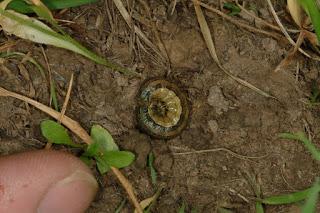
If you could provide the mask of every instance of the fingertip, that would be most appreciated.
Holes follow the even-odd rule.
[[[89,206],[95,195],[98,187],[97,183],[89,168],[77,158],[64,152],[42,150],[23,153],[0,158],[0,187],[0,212],[27,212],[52,212],[83,212]]]

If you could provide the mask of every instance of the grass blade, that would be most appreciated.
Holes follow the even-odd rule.
[[[302,208],[302,213],[310,213],[315,212],[316,206],[318,199],[320,190],[319,177],[312,187],[309,194],[307,199],[306,202]]]
[[[43,3],[51,10],[61,9],[73,7],[77,7],[86,4],[94,3],[98,1],[99,0],[42,0]],[[19,0],[14,0],[8,5],[8,9],[11,9],[17,11],[15,12],[24,13],[32,13],[34,12],[30,6],[30,5],[23,1]]]
[[[43,79],[46,79],[45,72],[41,65],[34,59],[31,57],[26,55],[26,54],[19,52],[3,52],[1,53],[0,54],[0,58],[8,58],[17,56],[26,57],[27,61],[28,61],[36,67],[40,72]]]
[[[318,41],[320,41],[320,11],[319,6],[317,0],[298,0],[299,2],[310,17],[314,28],[318,38]]]
[[[234,75],[224,68],[219,59],[216,50],[212,37],[209,27],[207,23],[204,15],[198,1],[197,0],[193,0],[193,2],[196,14],[200,28],[206,44],[211,56],[213,59],[217,64],[222,71],[231,78],[240,84],[252,90],[261,95],[269,98],[273,98],[275,99],[276,98],[272,96],[258,88],[246,81]]]
[[[52,101],[53,105],[55,109],[55,110],[59,112],[59,107],[57,98],[55,86],[55,82],[51,79],[50,84],[50,97]]]
[[[186,205],[184,201],[178,211],[178,213],[185,213]]]
[[[262,203],[258,201],[258,203],[257,201],[255,205],[256,213],[264,213],[264,209]]]
[[[150,153],[148,156],[148,166],[150,169],[150,174],[153,186],[154,185],[156,185],[157,181],[157,173],[153,165],[154,160],[154,156],[153,153]]]
[[[280,138],[286,139],[297,140],[303,143],[307,150],[311,153],[312,157],[318,161],[320,161],[320,152],[312,142],[307,138],[303,132],[299,132],[294,134],[288,133],[284,133],[280,134]]]
[[[29,40],[38,43],[46,44],[51,45],[69,50],[82,55],[88,58],[97,63],[108,67],[115,70],[125,73],[132,73],[132,72],[116,64],[114,64],[92,52],[70,37],[65,35],[62,35],[54,31],[49,27],[36,19],[27,16],[13,11],[7,11],[0,7],[0,25],[2,26],[3,30],[10,34],[13,34],[21,38]]]
[[[293,203],[304,200],[307,198],[312,188],[309,188],[307,189],[289,194],[274,196],[262,199],[261,202],[261,203],[270,205],[274,205],[287,204]]]

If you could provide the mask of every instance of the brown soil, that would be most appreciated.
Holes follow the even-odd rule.
[[[158,173],[158,186],[165,187],[152,210],[160,213],[177,212],[183,201],[188,205],[187,212],[196,209],[200,212],[215,212],[218,207],[232,208],[235,212],[254,212],[254,193],[245,173],[257,178],[264,196],[290,192],[310,186],[319,173],[319,166],[300,143],[279,139],[278,134],[284,132],[309,131],[315,144],[319,141],[320,119],[318,107],[311,107],[305,103],[311,90],[311,81],[318,81],[318,63],[298,55],[289,66],[278,72],[273,71],[291,48],[288,43],[245,31],[207,10],[205,14],[213,35],[218,55],[223,65],[234,74],[275,96],[277,100],[264,97],[232,80],[219,69],[210,56],[203,39],[197,21],[192,2],[182,0],[177,2],[175,9],[171,15],[172,1],[149,0],[151,19],[140,1],[130,1],[130,10],[136,18],[135,22],[155,45],[159,45],[151,25],[153,21],[167,52],[170,63],[160,58],[149,48],[130,30],[117,10],[111,0],[105,0],[97,4],[69,10],[59,18],[70,20],[75,19],[75,23],[68,27],[72,36],[93,50],[129,68],[134,68],[142,74],[142,78],[129,77],[109,70],[71,52],[52,47],[45,47],[53,77],[57,85],[59,104],[63,102],[71,72],[76,75],[67,114],[88,130],[94,124],[99,124],[109,130],[121,148],[136,153],[137,159],[133,165],[122,170],[132,183],[140,200],[150,197],[155,193],[156,187],[152,185],[146,162],[148,153],[153,152],[155,156],[155,167]],[[178,84],[185,93],[193,108],[189,124],[179,137],[166,141],[153,139],[138,130],[135,111],[137,93],[142,82],[150,77],[165,77]],[[43,148],[46,142],[40,133],[39,122],[49,117],[32,107],[11,98],[0,98],[0,151],[2,155],[28,150]],[[18,69],[19,59],[10,59],[3,62],[0,71],[0,86],[31,97],[45,104],[49,104],[48,87],[37,70],[31,65],[25,64],[30,76],[30,82]],[[101,190],[88,212],[113,212],[126,196],[124,191],[111,173],[104,178],[100,177]],[[20,39],[18,44],[12,50],[31,54],[37,60],[45,66],[40,46]],[[272,21],[265,1],[252,1],[252,3],[261,18]],[[225,151],[179,155],[174,153],[210,149],[224,148],[247,157],[236,157]],[[295,207],[289,206],[266,206],[266,212],[290,212]],[[19,39],[5,36],[2,32],[0,39],[0,43]],[[132,206],[128,201],[122,212],[132,212]],[[277,10],[284,9],[284,1],[277,1]],[[241,15],[238,20],[253,22],[247,16]],[[210,1],[212,6],[218,8],[218,1]],[[298,61],[300,66],[298,75],[296,75],[296,65]],[[29,91],[31,85],[35,90],[35,94]],[[67,149],[55,145],[55,149]],[[248,156],[260,157],[249,160]]]

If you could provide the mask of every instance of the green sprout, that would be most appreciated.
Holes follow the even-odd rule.
[[[84,161],[85,163],[90,164],[95,160],[98,170],[102,175],[109,171],[111,167],[119,168],[123,168],[129,166],[133,162],[135,158],[134,154],[128,151],[120,151],[117,145],[108,131],[99,125],[92,126],[90,135],[93,141],[93,143],[89,145],[82,145],[74,143],[69,136],[65,127],[58,123],[54,121],[50,120],[43,120],[40,125],[42,134],[50,143],[59,144],[65,145],[71,147],[80,148],[84,150],[84,151],[80,159]]]

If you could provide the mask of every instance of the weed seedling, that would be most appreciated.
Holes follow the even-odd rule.
[[[90,163],[95,159],[98,170],[101,174],[104,174],[110,170],[110,167],[123,168],[130,165],[134,160],[134,154],[130,152],[126,151],[120,151],[109,132],[100,126],[95,124],[91,129],[91,136],[93,143],[89,145],[82,145],[74,143],[69,136],[66,129],[60,124],[54,121],[50,120],[43,120],[40,125],[42,134],[50,143],[66,145],[72,147],[81,148],[85,151],[80,158],[86,163]]]

